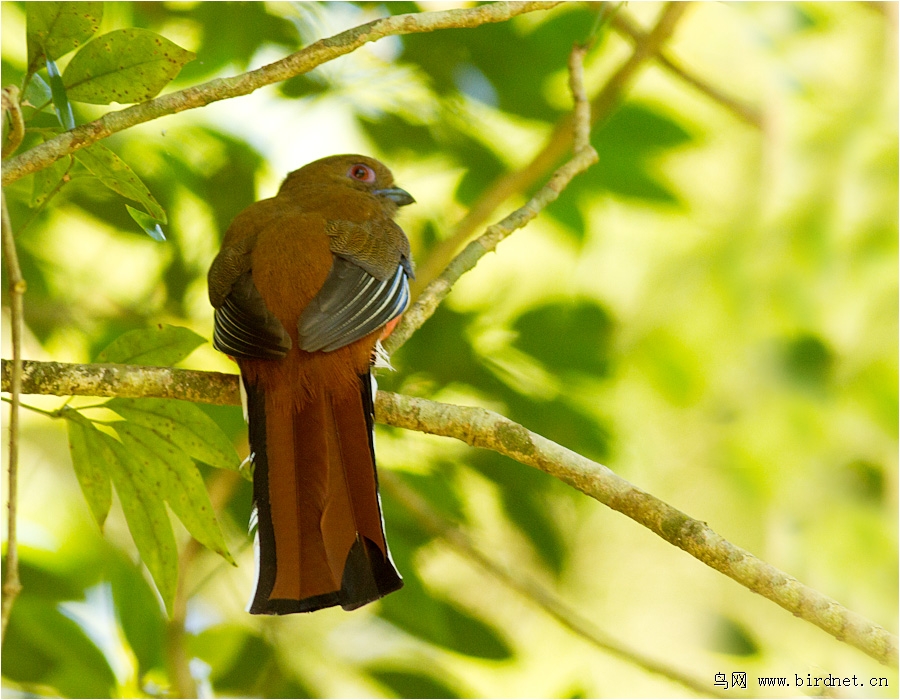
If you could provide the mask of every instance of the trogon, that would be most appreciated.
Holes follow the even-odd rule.
[[[315,161],[289,174],[275,197],[254,203],[235,217],[208,272],[209,297],[214,310],[214,347],[238,361],[245,393],[253,474],[254,518],[256,522],[257,577],[249,611],[258,615],[307,612],[334,605],[352,610],[400,588],[403,582],[391,559],[383,526],[373,447],[374,389],[370,372],[379,338],[409,304],[408,280],[413,276],[409,240],[393,219],[399,207],[415,202],[410,194],[394,184],[392,173],[379,161],[360,155],[338,155]]]

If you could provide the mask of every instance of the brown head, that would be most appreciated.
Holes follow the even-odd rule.
[[[367,200],[372,204],[376,204],[391,218],[398,208],[415,202],[409,193],[394,185],[393,175],[387,167],[376,159],[356,154],[346,154],[327,157],[313,162],[289,174],[279,190],[279,196],[289,196],[303,207],[321,211],[326,208],[331,209],[339,202],[349,205]]]

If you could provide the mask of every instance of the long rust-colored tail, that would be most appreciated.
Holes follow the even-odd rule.
[[[326,390],[312,398],[298,411],[293,401],[268,395],[260,388],[246,385],[251,448],[254,464],[254,503],[257,519],[257,583],[249,611],[255,614],[281,614],[312,611],[337,604],[350,611],[402,587],[402,581],[390,558],[383,529],[372,438],[373,411],[371,378],[368,373],[360,376],[359,391],[337,395]]]

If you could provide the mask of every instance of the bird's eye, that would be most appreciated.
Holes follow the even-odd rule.
[[[352,178],[359,181],[369,183],[375,182],[376,176],[374,170],[369,166],[362,164],[355,164],[350,169],[348,174]]]

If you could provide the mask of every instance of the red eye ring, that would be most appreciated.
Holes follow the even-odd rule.
[[[372,168],[364,164],[355,164],[348,170],[348,176],[359,181],[369,183],[375,183],[376,175]]]

